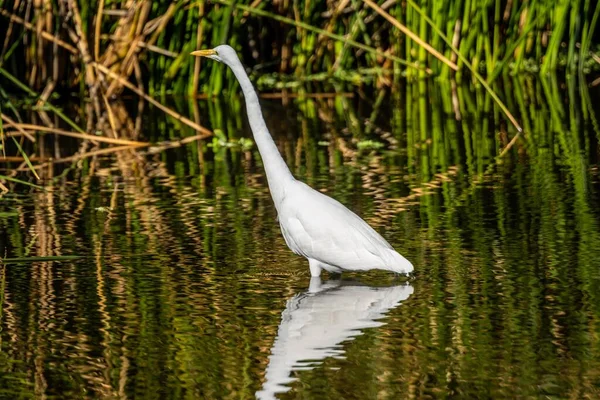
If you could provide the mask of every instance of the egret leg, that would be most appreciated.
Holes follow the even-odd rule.
[[[311,293],[317,293],[322,290],[322,282],[320,277],[311,277],[311,278],[308,291]]]
[[[322,269],[319,261],[313,259],[309,259],[309,266],[312,278],[313,277],[319,277],[321,273]]]

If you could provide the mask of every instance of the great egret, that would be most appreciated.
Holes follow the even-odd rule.
[[[409,285],[402,285],[387,287],[371,287],[352,282],[328,281],[322,284],[320,278],[312,277],[308,291],[290,298],[282,314],[277,336],[271,349],[262,390],[256,393],[256,397],[261,400],[276,399],[276,394],[286,392],[291,389],[288,384],[296,380],[291,376],[294,372],[316,368],[327,358],[344,358],[345,351],[342,343],[350,341],[362,334],[363,329],[380,327],[386,323],[379,321],[388,312],[410,297],[415,289]]]
[[[406,274],[413,271],[412,264],[392,248],[390,244],[361,218],[337,201],[313,189],[304,183],[294,178],[280,154],[264,122],[257,95],[234,49],[227,45],[222,45],[213,49],[194,51],[190,55],[206,57],[225,64],[230,67],[237,79],[244,94],[249,122],[257,146],[262,158],[271,195],[275,205],[281,230],[287,245],[295,253],[308,259],[312,277],[318,277],[323,269],[333,273],[379,269]]]

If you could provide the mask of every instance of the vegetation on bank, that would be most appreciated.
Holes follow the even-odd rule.
[[[223,70],[210,63],[200,68],[200,61],[188,56],[190,51],[228,43],[237,48],[256,74],[272,77],[263,81],[266,86],[281,81],[283,76],[297,80],[323,80],[322,74],[352,83],[376,81],[380,84],[391,84],[393,75],[462,75],[468,63],[492,81],[504,70],[542,72],[546,73],[556,70],[587,73],[595,69],[594,51],[598,50],[595,29],[600,12],[600,3],[584,0],[515,2],[511,0],[387,1],[377,3],[371,0],[301,1],[216,0],[142,1],[125,0],[2,1],[0,5],[0,37],[4,37],[0,62],[1,66],[37,92],[51,85],[69,90],[78,85],[98,91],[98,80],[109,97],[119,93],[123,84],[96,67],[95,62],[125,78],[145,87],[150,94],[195,92],[200,85],[202,92],[217,92],[226,84],[222,78]]]
[[[121,94],[133,92],[142,105],[148,102],[195,131],[192,137],[203,140],[213,133],[201,125],[197,114],[189,118],[165,105],[161,95],[235,92],[236,82],[225,67],[188,56],[191,50],[227,43],[238,49],[259,87],[304,93],[307,83],[321,91],[359,86],[384,87],[431,76],[457,83],[470,79],[484,87],[519,133],[522,129],[513,114],[518,111],[504,103],[492,87],[504,72],[577,73],[581,76],[599,70],[597,21],[600,16],[600,3],[587,0],[516,2],[512,0],[389,1],[355,0],[323,1],[308,0],[267,2],[259,0],[234,2],[229,0],[197,1],[104,0],[14,1],[0,0],[0,91],[2,148],[36,175],[33,158],[45,159],[36,140],[41,135],[73,136],[81,140],[85,151],[99,143],[120,146],[148,147],[150,143],[140,134],[142,126],[130,124],[129,110],[118,103]],[[83,101],[75,119],[53,104],[76,92]],[[15,99],[15,93],[41,115],[38,122],[27,121]]]

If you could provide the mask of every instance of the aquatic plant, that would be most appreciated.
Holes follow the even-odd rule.
[[[593,55],[597,41],[595,30],[600,12],[600,5],[589,0],[516,2],[505,0],[490,0],[479,2],[469,0],[385,2],[379,5],[371,0],[350,0],[319,2],[313,0],[265,2],[248,0],[233,2],[227,0],[158,2],[125,0],[66,0],[57,2],[44,1],[39,7],[31,1],[9,2],[0,0],[0,37],[4,37],[0,65],[35,90],[46,90],[45,99],[55,90],[79,88],[90,95],[96,108],[100,108],[104,94],[109,100],[123,89],[124,80],[130,80],[151,95],[171,93],[214,93],[224,88],[223,74],[230,73],[211,64],[200,66],[200,61],[188,56],[191,50],[227,43],[239,50],[245,63],[256,75],[274,74],[302,79],[313,74],[324,73],[331,79],[343,79],[345,71],[357,71],[359,78],[350,80],[354,84],[375,83],[388,86],[392,81],[389,75],[423,76],[429,74],[447,76],[453,71],[461,77],[467,61],[484,76],[493,77],[506,70],[551,72],[555,70],[588,72],[597,67]],[[376,69],[376,75],[359,73],[369,69]],[[108,68],[115,75],[99,70],[98,65]]]
[[[599,70],[596,27],[600,12],[600,5],[589,0],[516,2],[505,0],[477,2],[471,0],[386,2],[350,0],[319,2],[313,0],[265,2],[248,0],[233,2],[227,0],[162,2],[123,0],[0,1],[0,47],[0,98],[2,118],[0,133],[5,162],[22,162],[36,179],[37,162],[49,159],[43,137],[67,135],[81,139],[81,150],[67,162],[75,162],[83,157],[121,150],[122,146],[147,147],[151,144],[142,132],[141,115],[148,102],[177,120],[179,128],[192,127],[197,140],[213,134],[201,124],[197,114],[191,118],[167,106],[165,94],[212,95],[234,92],[235,81],[228,70],[189,56],[190,51],[227,42],[238,50],[260,89],[278,89],[285,100],[292,93],[303,95],[311,91],[352,91],[356,88],[396,87],[404,79],[412,81],[433,76],[459,83],[468,76],[485,88],[520,134],[520,125],[511,108],[496,94],[493,83],[504,73],[537,72],[547,74],[583,74]],[[55,104],[76,91],[79,101],[75,119]],[[134,112],[121,101],[121,94],[133,92],[140,100]],[[39,110],[39,120],[26,122],[22,117],[23,107]],[[53,157],[64,159],[64,144],[53,143]],[[16,169],[0,180],[15,179]],[[112,148],[93,147],[102,142]],[[171,146],[161,142],[154,149]],[[191,139],[169,137],[177,142]]]

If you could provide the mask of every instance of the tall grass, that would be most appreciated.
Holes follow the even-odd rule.
[[[140,112],[148,101],[200,135],[211,135],[196,116],[193,120],[165,106],[161,97],[168,94],[214,94],[235,89],[236,82],[229,69],[188,56],[191,50],[228,43],[238,50],[260,88],[306,91],[305,82],[311,82],[316,90],[337,90],[359,86],[383,87],[397,84],[404,77],[410,81],[431,76],[459,81],[469,75],[485,87],[518,130],[519,124],[512,114],[516,111],[505,105],[492,89],[492,83],[504,72],[587,73],[600,69],[594,52],[598,50],[598,35],[595,30],[600,13],[600,3],[588,0],[515,2],[511,0],[470,1],[464,0],[405,2],[361,0],[320,1],[308,0],[271,2],[242,0],[152,2],[148,0],[65,0],[56,2],[27,0],[11,2],[0,0],[0,99],[8,105],[3,111],[3,119],[10,118],[16,122],[2,128],[25,139],[14,143],[21,159],[35,172],[26,148],[36,147],[35,141],[40,132],[59,134],[58,125],[66,126],[83,141],[90,141],[92,134],[105,136],[102,142],[119,146],[118,137],[144,146],[140,119],[132,121],[124,105],[114,101],[125,91],[131,91],[141,98]],[[24,124],[17,109],[11,105],[10,92],[22,94],[41,111],[41,123]],[[74,122],[53,101],[66,93],[76,93],[83,99],[82,116]],[[51,121],[54,116],[63,121]],[[85,148],[80,154],[90,154]]]
[[[600,5],[589,0],[516,2],[508,0],[468,1],[463,0],[406,2],[380,2],[379,6],[395,20],[391,23],[372,8],[373,1],[330,1],[264,2],[219,0],[215,2],[181,0],[173,2],[82,0],[71,0],[63,2],[44,2],[42,7],[35,7],[32,1],[0,2],[0,37],[5,37],[0,55],[0,65],[38,92],[51,83],[60,88],[86,87],[93,92],[105,85],[108,97],[121,92],[123,84],[109,79],[93,65],[98,63],[146,88],[151,96],[157,93],[196,93],[198,81],[203,86],[200,91],[213,93],[224,88],[223,74],[230,74],[212,63],[200,67],[199,61],[188,56],[191,50],[228,43],[237,48],[256,74],[277,74],[301,78],[323,72],[343,80],[343,71],[357,71],[372,68],[413,76],[426,69],[437,75],[447,76],[456,68],[461,76],[466,60],[483,76],[495,76],[502,70],[549,72],[556,69],[589,72],[596,66],[589,52],[595,50],[598,36],[595,32]],[[443,41],[440,32],[451,41],[463,57],[457,58],[450,46]],[[379,73],[377,81],[383,84],[391,82]]]

